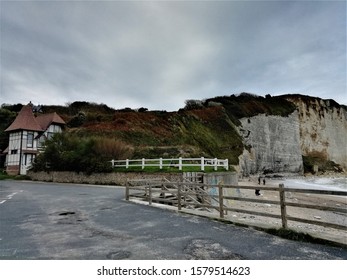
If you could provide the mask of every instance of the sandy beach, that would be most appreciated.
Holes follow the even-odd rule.
[[[273,179],[266,178],[265,186],[261,183],[262,187],[278,187],[280,183],[288,187],[293,187],[298,188],[299,184],[303,188],[308,188],[321,189],[320,181],[326,182],[323,189],[342,190],[345,186],[345,177],[341,177],[342,185],[328,184],[334,180],[328,177],[318,177],[318,184],[315,184],[317,178],[313,178],[299,177],[301,178]],[[347,209],[347,196],[338,196],[314,194],[292,193],[287,191],[286,196],[286,201],[290,202],[321,205]],[[347,225],[347,215],[342,213],[295,207],[287,207],[287,215],[289,216],[343,225]],[[347,245],[347,232],[342,230],[298,222],[288,221],[288,227],[298,232],[308,233],[313,236],[339,242]],[[281,220],[273,218],[245,214],[233,212],[229,212],[224,218],[235,222],[267,228],[281,228]],[[278,205],[263,203],[253,203],[241,201],[230,201],[233,208],[238,208],[261,212],[276,214],[280,214],[280,206]],[[239,194],[243,197],[256,198],[260,200],[272,200],[279,201],[279,193],[276,191],[271,191],[261,190],[261,196],[256,196],[253,190],[241,190]],[[258,180],[256,176],[239,180],[239,186],[258,186]]]

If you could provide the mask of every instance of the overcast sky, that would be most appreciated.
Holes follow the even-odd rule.
[[[117,109],[126,107],[155,109],[172,111],[183,107],[186,99],[198,99],[249,92],[260,95],[273,94],[299,93],[334,100],[347,106],[346,81],[346,1],[340,1],[97,1],[1,1],[1,88],[0,103],[25,103],[62,105],[75,101],[86,101],[106,104]]]

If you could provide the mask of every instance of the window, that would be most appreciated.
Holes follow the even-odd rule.
[[[44,147],[45,142],[46,138],[44,135],[41,135],[38,139],[38,143],[37,141],[38,148],[40,148]]]
[[[34,155],[32,154],[25,154],[24,157],[24,165],[31,165],[33,161],[34,157]]]
[[[11,150],[11,154],[17,154],[18,150]]]
[[[32,132],[28,132],[27,137],[27,147],[31,147],[31,148],[33,147],[34,137],[34,133]]]

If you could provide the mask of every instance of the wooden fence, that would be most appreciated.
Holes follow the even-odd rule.
[[[173,205],[180,210],[184,207],[211,209],[218,210],[220,218],[224,218],[228,211],[233,212],[274,218],[282,220],[282,228],[288,228],[288,221],[312,224],[320,226],[333,228],[343,230],[347,230],[346,224],[339,224],[315,220],[311,220],[298,217],[291,216],[287,214],[287,207],[295,207],[325,211],[332,211],[343,215],[347,215],[347,209],[343,207],[335,207],[322,205],[291,202],[286,201],[286,194],[300,193],[347,197],[347,192],[341,191],[317,190],[286,188],[281,183],[279,187],[251,186],[239,186],[211,185],[183,182],[140,181],[131,181],[127,182],[126,189],[126,201],[133,197],[142,199],[146,201],[151,205],[153,203],[161,203]],[[280,210],[278,214],[257,211],[231,207],[226,206],[228,200],[241,201],[257,204],[260,203],[280,206]],[[256,189],[267,191],[279,192],[279,200],[265,200],[258,197],[252,198],[235,195],[225,195],[225,190],[233,189],[235,193],[239,192],[244,189],[253,191]],[[209,189],[215,191],[205,191]]]
[[[164,158],[152,159],[144,159],[146,158],[139,159],[135,159],[129,160],[131,159],[121,160],[111,160],[112,168],[123,167],[127,168],[136,167],[140,167],[143,169],[146,167],[158,167],[161,169],[164,167],[177,167],[180,171],[184,167],[200,167],[200,170],[204,171],[206,167],[212,167],[217,171],[219,166],[227,170],[229,169],[228,159],[206,158],[203,157],[199,158],[186,158],[178,157],[180,158],[162,159]]]

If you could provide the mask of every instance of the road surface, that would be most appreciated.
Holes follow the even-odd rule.
[[[117,259],[148,260],[223,259],[275,260],[288,259],[312,260],[327,259],[347,259],[347,250],[342,248],[287,240],[250,228],[241,227],[205,218],[130,202],[124,200],[124,187],[105,187],[85,185],[63,184],[8,180],[0,182],[0,259],[39,259],[96,260]]]

